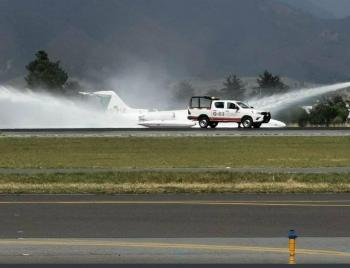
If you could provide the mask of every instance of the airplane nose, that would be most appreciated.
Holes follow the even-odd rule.
[[[288,125],[284,124],[286,123],[280,122],[276,125],[279,127],[285,127]]]

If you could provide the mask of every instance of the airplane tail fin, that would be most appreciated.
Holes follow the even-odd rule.
[[[111,110],[124,113],[130,111],[134,110],[127,105],[114,91],[100,91],[96,92],[91,93],[99,98],[101,103],[105,108],[107,111]]]

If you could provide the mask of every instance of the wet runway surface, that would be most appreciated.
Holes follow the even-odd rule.
[[[169,137],[195,136],[203,137],[230,136],[234,137],[249,136],[319,136],[350,136],[350,128],[294,128],[272,129],[245,129],[229,128],[207,129],[201,129],[195,128],[189,129],[185,128],[183,129],[175,128],[171,129],[167,128],[151,129],[140,128],[128,129],[113,129],[107,128],[109,129],[4,129],[0,130],[0,137],[51,137]]]

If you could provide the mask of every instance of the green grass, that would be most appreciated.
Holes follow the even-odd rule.
[[[0,167],[5,168],[63,168],[86,167],[106,168],[113,167],[235,167],[339,167],[350,166],[350,137],[224,137],[206,137],[122,138],[7,138],[0,138]]]
[[[245,174],[227,173],[166,173],[154,172],[137,174],[125,172],[121,173],[74,174],[48,174],[26,175],[0,175],[0,193],[5,194],[41,193],[62,194],[76,193],[113,194],[130,193],[134,194],[149,193],[312,193],[318,193],[337,192],[350,193],[350,174],[307,175],[299,174],[288,175],[286,174],[255,174],[249,173]]]
[[[343,167],[350,166],[350,137],[207,137],[198,137],[158,138],[152,138],[0,138],[0,167],[5,168],[121,168],[184,167]],[[146,172],[136,173],[121,172],[115,173],[42,174],[0,175],[0,193],[14,194],[29,193],[100,193],[106,194],[129,193],[288,193],[301,193],[350,192],[350,174],[281,174],[239,173],[221,172],[217,173],[165,172]]]

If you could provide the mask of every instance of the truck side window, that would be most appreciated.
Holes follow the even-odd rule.
[[[233,103],[228,103],[228,109],[236,109],[236,105]]]
[[[191,108],[199,108],[200,107],[199,102],[199,98],[192,98],[191,101],[191,105],[190,103]]]
[[[224,107],[224,102],[216,102],[215,105],[216,108],[223,109]]]
[[[209,108],[209,109],[211,108],[211,104],[212,100],[207,98],[200,98],[200,108]]]

